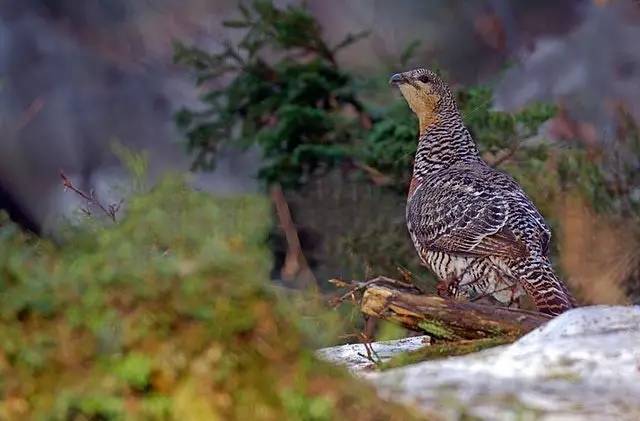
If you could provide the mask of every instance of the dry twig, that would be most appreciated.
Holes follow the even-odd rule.
[[[397,280],[383,276],[380,276],[365,282],[341,280],[342,279],[334,278],[327,281],[338,288],[349,288],[349,290],[341,296],[332,298],[329,303],[334,307],[339,305],[350,298],[352,302],[356,303],[356,293],[362,292],[371,285],[388,285],[395,288],[419,294],[424,292],[414,284]]]
[[[372,338],[364,333],[360,333],[361,342],[365,348],[366,354],[358,353],[358,355],[370,361],[378,367],[382,364],[382,359],[377,352],[373,349],[372,342]]]
[[[512,141],[510,147],[502,152],[503,153],[488,164],[492,167],[495,168],[513,157],[519,149],[521,142],[516,140],[517,141]]]
[[[117,214],[119,211],[123,202],[122,198],[118,203],[114,203],[107,205],[103,205],[97,197],[96,193],[93,189],[88,193],[86,193],[74,186],[70,179],[66,176],[62,170],[59,172],[64,188],[72,191],[84,199],[87,203],[87,207],[80,209],[88,216],[92,216],[91,212],[89,208],[92,205],[97,207],[115,223],[117,222]]]
[[[377,169],[373,167],[358,161],[354,161],[353,165],[364,172],[376,186],[388,186],[393,185],[394,181],[392,177],[383,173]]]

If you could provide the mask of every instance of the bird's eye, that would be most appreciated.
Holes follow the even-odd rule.
[[[430,81],[430,80],[427,74],[423,74],[417,79],[421,82],[425,83],[429,83]]]

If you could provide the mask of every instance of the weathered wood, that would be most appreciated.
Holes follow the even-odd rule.
[[[409,329],[424,332],[435,338],[450,340],[476,339],[500,337],[516,338],[547,322],[550,318],[543,314],[531,311],[466,302],[443,298],[435,295],[417,294],[399,290],[386,280],[380,284],[370,281],[363,288],[363,293],[359,308],[364,314],[397,323]]]
[[[365,315],[394,322],[412,330],[426,333],[434,338],[453,341],[502,337],[517,338],[545,323],[551,317],[534,311],[523,310],[449,299],[434,295],[426,294],[412,283],[384,277],[379,277],[365,282],[347,281],[334,279],[329,281],[340,288],[349,288],[348,292],[336,299],[338,303],[350,298],[359,305],[360,309]]]

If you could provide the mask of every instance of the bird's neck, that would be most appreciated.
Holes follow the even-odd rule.
[[[421,179],[436,171],[461,162],[472,162],[481,160],[477,146],[463,122],[461,115],[456,108],[449,111],[441,113],[436,123],[421,128],[420,136],[414,163],[414,178]]]

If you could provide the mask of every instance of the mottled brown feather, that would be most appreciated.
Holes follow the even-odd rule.
[[[526,257],[527,251],[526,246],[520,241],[515,236],[509,229],[504,228],[496,233],[485,237],[475,246],[470,249],[465,249],[458,246],[455,240],[449,239],[439,238],[426,247],[431,251],[445,252],[462,256],[479,257],[494,256],[513,259]]]

